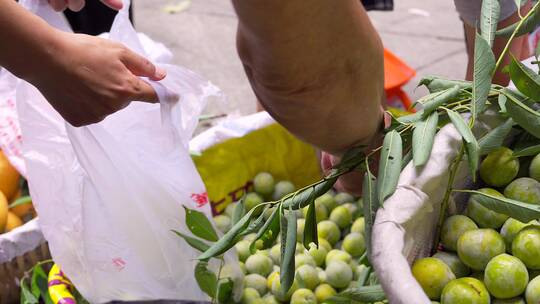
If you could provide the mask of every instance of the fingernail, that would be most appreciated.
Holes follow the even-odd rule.
[[[157,67],[155,73],[155,77],[159,78],[161,79],[165,77],[167,73],[166,72],[164,69]]]

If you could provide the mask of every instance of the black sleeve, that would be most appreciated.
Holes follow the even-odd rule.
[[[388,11],[393,10],[393,0],[361,0],[362,3],[365,9],[369,11],[370,10],[379,10]]]

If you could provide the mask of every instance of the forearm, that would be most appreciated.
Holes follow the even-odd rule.
[[[0,0],[0,66],[4,67],[19,77],[30,80],[38,67],[42,68],[47,61],[48,54],[54,53],[54,43],[56,30],[49,26],[45,21],[29,12],[12,0]]]
[[[238,50],[255,93],[268,112],[278,121],[298,136],[326,151],[337,154],[356,144],[368,144],[381,123],[382,115],[380,108],[383,91],[383,56],[382,45],[365,12],[357,0],[319,0],[315,1],[295,0],[233,0],[239,18],[238,39]]]

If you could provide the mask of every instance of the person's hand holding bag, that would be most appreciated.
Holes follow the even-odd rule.
[[[75,126],[81,126],[101,121],[107,116],[125,107],[132,101],[158,102],[158,98],[151,85],[138,77],[147,77],[151,80],[161,80],[166,76],[165,71],[156,68],[151,62],[120,44],[104,39],[86,35],[67,33],[55,29],[38,17],[27,11],[12,0],[0,0],[0,44],[7,46],[0,48],[0,66],[4,67],[15,75],[33,84],[66,121]]]
[[[148,77],[152,80],[162,80],[166,75],[164,71],[156,68],[151,62],[128,49],[119,43],[87,35],[58,32],[54,51],[56,54],[45,60],[39,70],[27,80],[39,88],[42,94],[63,117],[74,126],[79,126],[99,122],[107,116],[125,107],[133,100],[151,102],[156,102],[158,99],[154,90],[149,83],[139,78],[138,76]]]

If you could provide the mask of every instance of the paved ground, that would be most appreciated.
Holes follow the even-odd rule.
[[[174,61],[203,75],[220,87],[228,97],[228,103],[224,105],[212,104],[206,112],[211,113],[238,111],[242,114],[247,114],[255,111],[254,97],[236,54],[235,44],[236,18],[229,0],[191,0],[187,8],[175,14],[165,11],[166,6],[181,4],[189,0],[155,0],[149,1],[135,0],[135,23],[138,30],[147,34],[154,39],[162,42],[172,50],[175,56]],[[424,93],[420,90],[413,91],[419,76],[431,74],[461,78],[465,74],[466,58],[462,26],[454,7],[452,0],[427,1],[423,0],[395,0],[396,4],[394,12],[371,12],[372,21],[382,37],[384,45],[417,71],[417,77],[406,86],[407,92],[414,97],[420,96]]]

